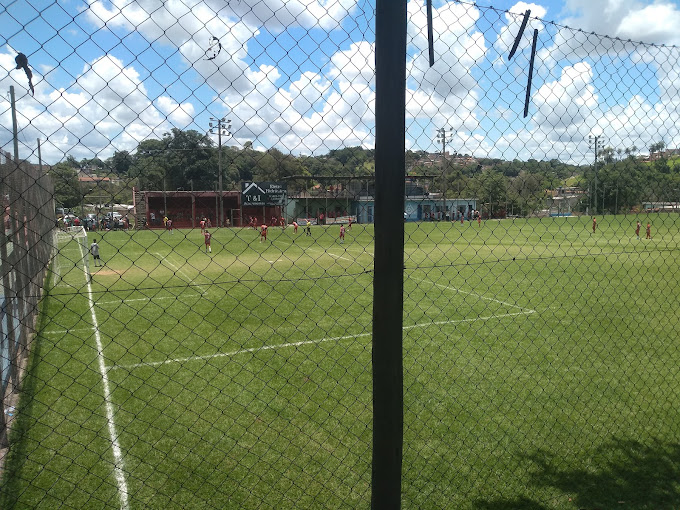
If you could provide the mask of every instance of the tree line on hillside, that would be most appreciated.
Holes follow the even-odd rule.
[[[161,138],[142,141],[133,153],[118,150],[107,160],[95,158],[78,161],[71,156],[51,167],[50,173],[54,178],[56,199],[62,207],[73,208],[83,203],[130,202],[133,185],[143,190],[216,190],[221,159],[223,190],[239,190],[241,181],[287,181],[290,195],[318,185],[348,184],[349,179],[368,180],[375,174],[374,150],[360,147],[334,149],[323,155],[312,156],[285,154],[275,148],[259,151],[248,141],[242,147],[224,144],[220,153],[214,142],[208,135],[192,130],[183,131],[175,128]],[[550,191],[562,186],[573,186],[583,190],[583,199],[578,208],[598,213],[631,210],[645,201],[680,201],[680,165],[666,155],[662,141],[650,146],[651,161],[645,161],[635,155],[637,147],[618,150],[609,147],[602,150],[595,165],[570,165],[555,159],[549,161],[476,158],[457,154],[434,161],[432,154],[422,151],[407,151],[405,173],[425,194],[445,194],[447,198],[476,198],[488,216],[501,216],[510,213],[524,217],[544,208]],[[107,179],[79,183],[78,174],[81,170]]]

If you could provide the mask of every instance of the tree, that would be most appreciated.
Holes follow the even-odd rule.
[[[514,213],[526,216],[531,214],[538,209],[543,204],[543,200],[545,196],[545,188],[542,184],[540,176],[523,170],[518,176],[511,181],[508,191],[509,199]]]
[[[489,168],[483,170],[481,174],[473,178],[473,188],[480,203],[485,206],[489,217],[495,217],[503,215],[505,210],[505,205],[507,202],[507,189],[508,181],[502,174],[495,169]]]
[[[84,169],[89,168],[97,170],[101,170],[105,168],[105,164],[99,157],[95,157],[90,159],[85,158],[81,159],[79,164],[79,168]]]
[[[138,178],[140,187],[144,189],[165,189],[172,190],[180,187],[190,188],[190,180],[197,189],[212,189],[217,179],[217,154],[209,137],[194,130],[182,131],[174,127],[171,132],[165,133],[162,140],[153,139],[144,141],[139,144],[128,171],[129,176]],[[118,158],[124,160],[124,156]]]
[[[167,189],[174,189],[179,187],[188,188],[191,180],[198,188],[210,189],[211,185],[216,182],[218,168],[213,143],[209,136],[194,130],[183,131],[173,127],[171,132],[164,134],[163,141],[165,145],[165,164],[167,168],[166,179]]]
[[[133,159],[128,151],[123,150],[114,152],[113,156],[107,160],[107,164],[112,171],[118,175],[127,175],[128,172],[133,163]]]
[[[654,159],[654,155],[662,151],[665,147],[665,143],[664,141],[660,141],[650,145],[649,149],[650,155],[650,159]]]
[[[66,159],[65,164],[69,167],[75,169],[80,169],[80,164],[73,156],[69,155],[68,155]]]
[[[610,164],[614,162],[615,158],[614,156],[615,152],[615,151],[612,147],[608,146],[601,150],[598,154],[599,158],[606,164]]]
[[[136,153],[133,157],[128,173],[132,177],[137,178],[141,189],[152,190],[162,189],[167,169],[165,162],[165,142],[155,139],[143,140],[138,146]]]
[[[54,186],[54,193],[55,201],[63,207],[69,209],[73,208],[81,204],[83,198],[80,187],[77,175],[76,170],[71,167],[68,162],[62,162],[52,167],[49,174],[52,178]]]

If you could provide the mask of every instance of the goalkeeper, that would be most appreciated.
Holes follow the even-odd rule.
[[[90,251],[94,261],[95,267],[102,266],[103,266],[103,263],[101,262],[99,248],[98,244],[96,239],[94,239],[90,247]]]

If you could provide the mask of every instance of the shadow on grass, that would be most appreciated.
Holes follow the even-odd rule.
[[[5,463],[4,470],[0,479],[0,509],[14,509],[20,495],[21,485],[21,471],[28,454],[27,441],[25,440],[34,421],[31,413],[33,401],[33,397],[36,393],[39,381],[35,374],[40,361],[41,337],[37,336],[32,343],[29,361],[22,384],[20,399],[17,408],[17,415],[10,432],[10,446]],[[41,312],[50,294],[46,293],[46,297],[40,305],[41,315],[39,330],[43,330],[46,324],[46,314]]]
[[[656,440],[643,443],[635,440],[614,438],[584,457],[580,465],[568,465],[548,452],[540,450],[523,457],[530,464],[526,467],[529,473],[527,491],[531,494],[533,487],[539,493],[551,492],[559,497],[557,504],[552,498],[550,503],[523,497],[512,499],[480,500],[475,502],[474,507],[486,510],[515,509],[522,510],[535,510],[553,508],[574,508],[586,510],[602,510],[616,508],[627,509],[666,509],[677,508],[680,504],[680,445]]]

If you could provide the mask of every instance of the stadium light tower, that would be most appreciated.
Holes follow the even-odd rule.
[[[595,175],[594,192],[593,194],[595,198],[594,207],[595,211],[597,208],[597,164],[598,150],[602,150],[605,142],[603,135],[589,135],[588,138],[589,144],[589,148],[594,151],[594,169]]]
[[[446,213],[447,209],[446,200],[446,144],[452,141],[452,132],[453,130],[450,126],[448,129],[449,133],[447,135],[447,128],[441,128],[437,130],[437,135],[436,140],[442,144],[442,178],[443,182],[442,201],[442,219],[446,221]]]
[[[218,134],[218,182],[219,204],[219,225],[220,227],[224,225],[223,192],[222,169],[221,158],[222,136],[231,136],[231,120],[223,118],[217,119],[211,117],[209,122],[210,130],[210,134]]]

